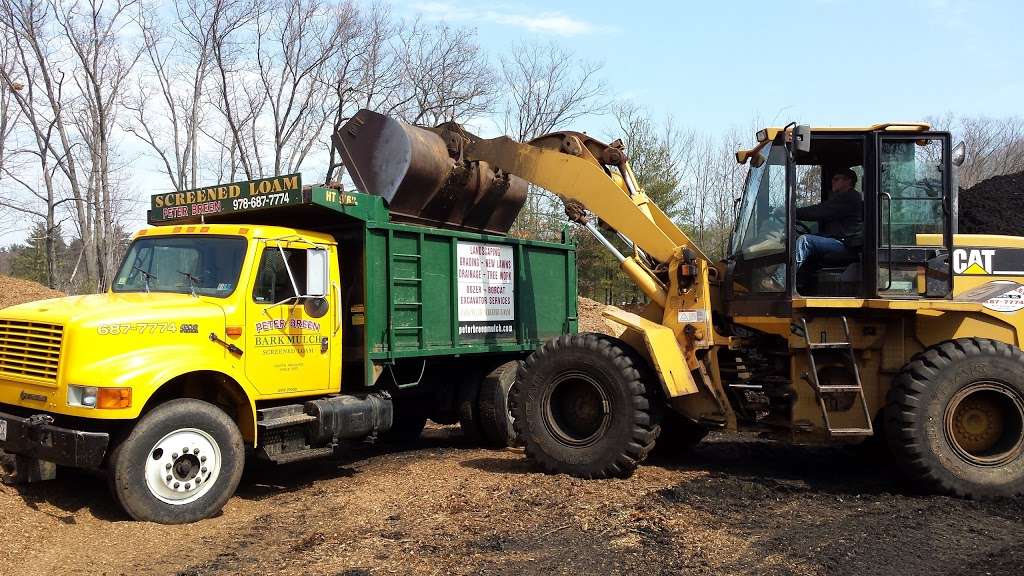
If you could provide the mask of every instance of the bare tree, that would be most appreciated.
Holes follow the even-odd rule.
[[[73,78],[81,104],[75,121],[84,152],[80,161],[87,173],[83,175],[88,208],[84,222],[79,216],[76,220],[81,237],[91,237],[95,263],[93,280],[97,289],[106,287],[114,267],[118,229],[118,195],[113,185],[112,170],[112,137],[118,112],[124,99],[127,81],[141,54],[140,50],[123,47],[121,40],[122,31],[132,20],[130,12],[136,5],[137,0],[91,0],[66,4],[51,0],[56,22],[75,57],[75,71]]]
[[[605,86],[599,75],[603,65],[577,58],[574,53],[553,43],[525,43],[514,46],[510,54],[500,59],[502,85],[506,95],[503,113],[505,131],[521,141],[527,141],[560,128],[570,127],[571,123],[589,115],[604,113],[609,107],[604,100]],[[556,235],[564,219],[561,202],[553,194],[531,185],[526,204],[512,231],[520,236],[539,237],[551,237]]]
[[[146,68],[138,77],[137,98],[128,106],[135,118],[125,122],[125,129],[147,144],[159,160],[174,189],[179,190],[197,187],[199,182],[200,142],[204,126],[210,121],[204,107],[209,101],[209,77],[215,70],[215,48],[218,43],[225,45],[245,21],[252,18],[255,8],[252,0],[184,0],[174,3],[174,16],[168,24],[163,21],[157,8],[145,6],[140,10],[139,18]]]
[[[413,124],[434,125],[450,121],[463,123],[482,116],[492,111],[498,94],[497,80],[484,52],[476,41],[474,29],[453,28],[445,24],[429,26],[417,19],[402,29],[393,47],[397,52],[397,59],[402,75],[404,92],[397,97],[393,107],[405,120]]]
[[[0,199],[4,206],[44,222],[46,231],[45,246],[47,265],[47,283],[51,288],[56,285],[55,235],[58,229],[57,210],[59,204],[57,174],[65,176],[70,188],[70,199],[78,216],[85,222],[88,209],[86,194],[80,181],[72,134],[73,120],[65,111],[72,107],[71,98],[65,94],[67,77],[59,70],[63,60],[56,52],[57,39],[52,30],[53,15],[49,3],[36,0],[10,0],[0,4],[0,28],[9,41],[14,64],[0,67],[0,77],[4,90],[12,95],[32,141],[32,146],[18,150],[14,155],[25,155],[34,158],[43,184],[41,188],[20,170],[11,170],[9,154],[4,170],[5,177],[18,184],[33,202],[26,202],[18,198]],[[95,254],[90,243],[91,269],[95,270]]]
[[[569,124],[585,116],[603,113],[609,108],[603,98],[606,88],[599,74],[604,65],[576,58],[573,52],[552,42],[547,44],[526,43],[513,46],[509,54],[500,58],[501,72],[508,95],[505,103],[504,118],[505,131],[521,141],[526,141]]]
[[[349,1],[335,5],[316,0],[298,0],[273,4],[255,12],[251,39],[255,47],[255,62],[251,68],[244,64],[253,57],[243,44],[248,35],[238,34],[233,43],[228,36],[219,36],[214,43],[214,56],[219,73],[216,91],[243,171],[249,178],[297,171],[315,144],[322,141],[322,134],[334,107],[328,102],[332,86],[330,78],[339,54],[356,34],[356,10]]]

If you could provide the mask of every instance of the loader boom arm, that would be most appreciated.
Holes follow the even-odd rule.
[[[688,237],[639,189],[632,195],[615,180],[604,165],[584,147],[569,147],[582,151],[577,156],[554,148],[559,139],[578,138],[573,133],[555,133],[535,140],[529,144],[520,143],[507,137],[502,137],[470,143],[466,149],[466,158],[485,162],[572,201],[578,202],[617,231],[630,239],[638,247],[658,262],[667,263],[685,247],[702,260],[707,261],[706,257]],[[628,166],[624,161],[626,178],[633,178]]]

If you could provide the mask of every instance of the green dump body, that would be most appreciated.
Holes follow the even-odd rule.
[[[315,186],[296,189],[284,205],[258,209],[231,210],[195,217],[163,219],[155,208],[149,212],[151,224],[212,223],[267,224],[329,233],[338,240],[343,304],[343,381],[373,384],[374,368],[408,360],[432,358],[482,354],[525,355],[547,339],[578,331],[575,247],[564,232],[561,244],[413,224],[392,222],[382,197]]]

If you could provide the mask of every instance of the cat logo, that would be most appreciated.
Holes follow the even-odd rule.
[[[991,275],[993,271],[992,259],[997,250],[993,249],[964,249],[961,248],[953,250],[953,270],[955,274],[962,275]]]

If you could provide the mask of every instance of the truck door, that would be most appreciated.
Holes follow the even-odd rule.
[[[296,298],[306,293],[306,251],[315,247],[306,243],[259,241],[256,267],[252,276],[246,326],[245,367],[247,376],[260,393],[269,395],[337,391],[340,383],[338,374],[332,375],[333,358],[340,361],[340,350],[335,350],[335,310],[337,293],[332,289],[324,299]],[[335,257],[334,247],[329,247],[329,257]]]
[[[876,138],[877,177],[878,191],[875,204],[877,219],[876,236],[877,294],[882,297],[946,297],[951,291],[951,272],[949,254],[952,242],[950,201],[951,167],[947,134],[922,133],[913,135],[891,135],[879,134]],[[921,234],[934,235],[942,241],[921,242]]]

